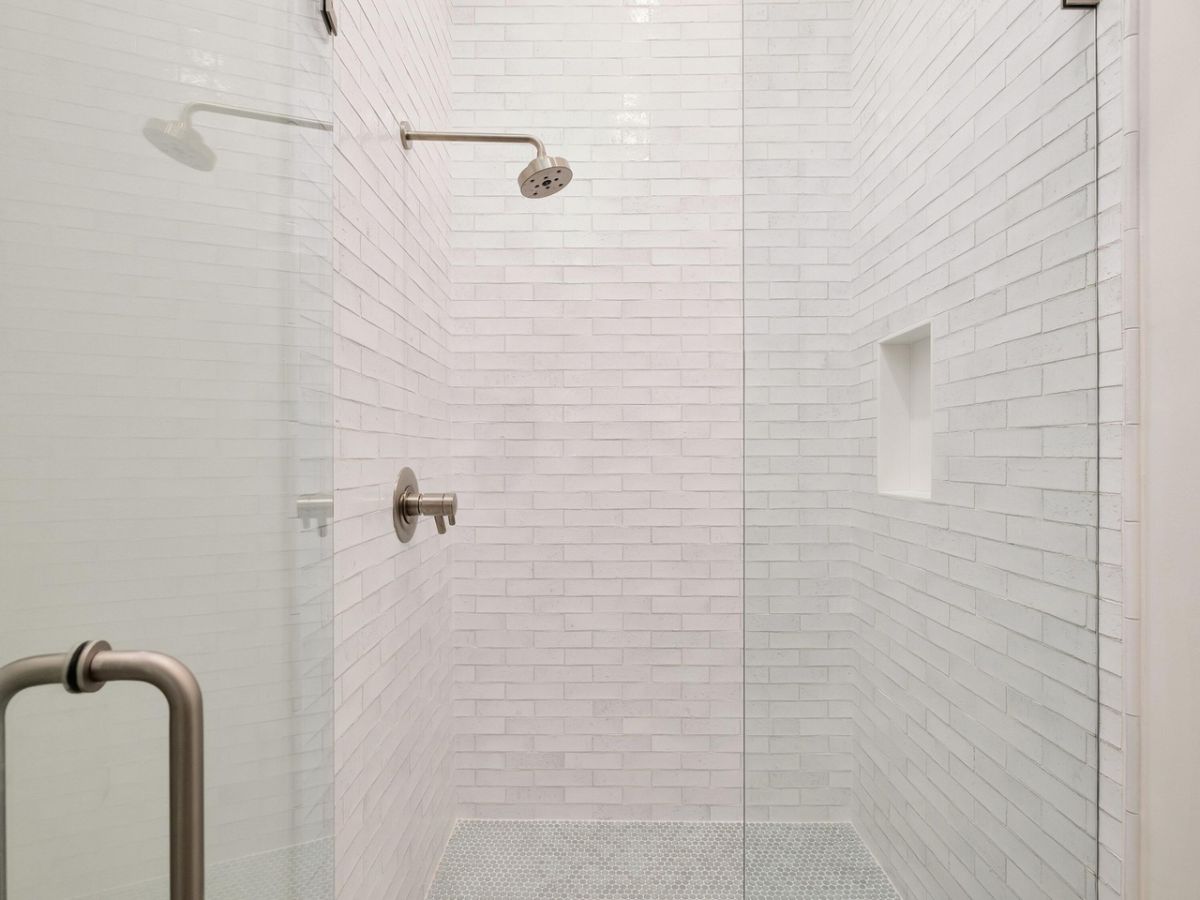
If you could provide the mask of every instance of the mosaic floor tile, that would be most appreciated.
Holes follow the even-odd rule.
[[[455,827],[427,900],[750,900],[900,900],[894,889],[850,823],[766,823],[749,825],[744,861],[741,824],[729,823],[461,820]]]
[[[897,892],[852,825],[848,823],[767,823],[748,825],[746,845],[746,897],[755,900],[900,900]]]

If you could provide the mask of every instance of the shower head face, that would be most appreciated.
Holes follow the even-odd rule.
[[[143,128],[143,135],[158,149],[173,159],[199,171],[211,171],[215,166],[216,154],[205,142],[202,136],[188,122],[176,120],[168,121],[151,117]]]
[[[548,197],[562,190],[572,181],[573,173],[566,159],[560,157],[538,156],[522,172],[518,178],[521,195],[531,199]]]

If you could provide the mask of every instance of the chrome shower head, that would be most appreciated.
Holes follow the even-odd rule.
[[[202,136],[185,120],[175,120],[169,121],[157,118],[150,118],[143,129],[143,135],[157,148],[168,156],[194,169],[201,171],[211,171],[215,166],[216,154],[205,142]]]
[[[540,198],[550,196],[562,190],[571,182],[573,175],[572,169],[565,158],[540,155],[529,163],[518,177],[518,183],[521,194],[527,198]]]

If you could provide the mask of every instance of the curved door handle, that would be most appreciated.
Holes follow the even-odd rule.
[[[169,707],[170,900],[204,900],[204,853],[203,714],[201,690],[192,672],[180,661],[165,654],[143,651],[113,651],[106,641],[90,641],[67,653],[26,657],[0,667],[0,900],[7,900],[6,745],[4,722],[8,704],[16,695],[31,687],[60,684],[70,693],[93,693],[111,681],[133,681],[153,685],[164,695]]]

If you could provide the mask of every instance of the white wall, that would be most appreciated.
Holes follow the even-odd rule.
[[[529,156],[515,148],[465,147],[454,166],[455,483],[464,504],[456,582],[458,769],[465,815],[651,819],[738,818],[741,814],[741,515],[740,0],[707,0],[639,5],[610,0],[571,3],[455,1],[455,125],[461,129],[534,132],[576,166],[577,179],[564,193],[536,202],[519,197],[514,179]]]
[[[822,0],[756,0],[745,3],[745,183],[745,341],[746,398],[745,487],[747,698],[746,812],[749,820],[847,819],[851,803],[854,651],[851,642],[848,512],[839,500],[865,466],[849,390],[853,376],[838,363],[851,302],[849,256],[852,159],[852,4]]]
[[[1096,96],[1093,16],[1039,0],[987,6],[933,0],[914,4],[858,3],[855,51],[856,143],[854,310],[846,362],[860,372],[860,415],[874,420],[877,341],[927,320],[933,324],[934,478],[932,503],[880,496],[873,476],[862,477],[853,493],[858,666],[855,818],[903,894],[916,897],[1084,897],[1097,866],[1097,516],[1107,531],[1120,528],[1119,505],[1097,506],[1097,349],[1120,356],[1120,301],[1112,252],[1096,253]],[[1103,358],[1101,416],[1120,416],[1119,364]],[[1115,211],[1101,219],[1101,240],[1108,245],[1120,234]],[[1106,643],[1119,640],[1119,617],[1105,610]],[[1116,707],[1120,693],[1117,668],[1104,688]],[[1105,551],[1106,577],[1119,562],[1119,543]],[[1106,715],[1111,738],[1120,744],[1119,717]],[[1112,15],[1103,21],[1107,43],[1120,20]],[[1103,589],[1107,602],[1120,599],[1110,578]],[[1103,452],[1119,456],[1119,444],[1106,439]],[[1119,818],[1119,792],[1105,801]],[[1120,118],[1105,123],[1118,136]],[[1100,87],[1107,102],[1112,78]]]
[[[427,145],[406,154],[397,138],[398,119],[444,122],[449,118],[449,6],[442,0],[382,4],[339,2],[340,34],[336,40],[335,283],[336,443],[336,706],[337,895],[362,900],[412,900],[423,897],[453,818],[450,569],[455,532],[439,537],[431,522],[422,522],[412,543],[401,545],[393,532],[390,508],[395,479],[403,465],[412,466],[425,490],[449,489],[449,275],[450,179],[443,148]]]
[[[1140,173],[1142,242],[1141,359],[1143,530],[1142,552],[1143,622],[1141,801],[1143,827],[1141,884],[1143,900],[1168,900],[1193,894],[1197,836],[1200,832],[1200,777],[1196,765],[1196,748],[1200,739],[1200,710],[1195,699],[1199,679],[1196,648],[1200,641],[1200,585],[1196,565],[1197,510],[1200,506],[1200,475],[1195,464],[1195,449],[1200,439],[1200,385],[1195,374],[1195,349],[1200,338],[1200,272],[1197,262],[1194,216],[1200,201],[1200,115],[1200,62],[1195,51],[1195,38],[1200,32],[1200,8],[1185,0],[1155,0],[1141,3],[1141,146]]]

